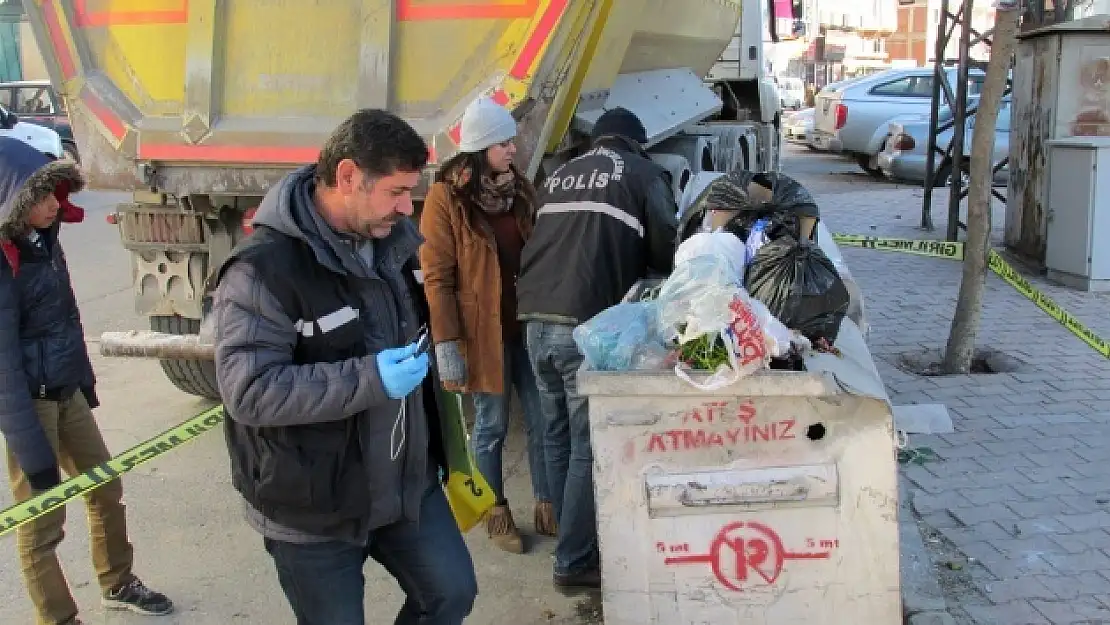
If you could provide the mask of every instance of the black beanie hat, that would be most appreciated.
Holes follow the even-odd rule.
[[[595,124],[591,133],[591,140],[595,141],[600,137],[608,135],[618,135],[623,136],[641,145],[647,143],[646,129],[638,117],[630,111],[622,107],[617,107],[602,114]]]

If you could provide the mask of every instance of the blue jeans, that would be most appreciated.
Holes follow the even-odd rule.
[[[419,524],[402,522],[373,531],[368,547],[337,541],[308,544],[291,543],[265,539],[265,547],[275,561],[280,584],[300,625],[365,625],[364,601],[365,587],[363,567],[367,558],[372,557],[392,574],[406,594],[407,599],[395,620],[395,625],[460,625],[470,613],[477,593],[477,585],[473,562],[438,482],[430,487],[424,498]],[[379,614],[374,617],[375,622],[381,622]]]
[[[544,461],[542,413],[536,380],[522,339],[516,341],[506,342],[504,360],[504,394],[473,393],[476,416],[472,439],[476,465],[498,497],[499,503],[505,499],[503,487],[503,448],[508,433],[509,411],[509,400],[512,388],[516,389],[522,405],[533,494],[537,501],[551,501]]]
[[[555,572],[559,574],[575,574],[598,568],[599,557],[592,470],[593,458],[590,437],[587,398],[579,395],[577,389],[577,372],[584,359],[572,337],[573,326],[546,322],[529,322],[526,326],[527,347],[536,376],[545,428],[544,435],[545,458],[552,501],[558,524],[558,535],[555,554]]]

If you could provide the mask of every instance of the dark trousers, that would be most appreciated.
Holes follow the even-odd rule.
[[[304,544],[265,540],[266,549],[274,559],[280,584],[296,616],[298,625],[365,625],[364,601],[365,587],[363,568],[368,557],[372,557],[392,574],[408,597],[395,621],[395,625],[460,625],[469,614],[477,594],[477,584],[472,560],[440,486],[435,483],[424,497],[419,523],[398,523],[375,531],[367,548],[339,541]],[[373,622],[381,622],[379,614]]]

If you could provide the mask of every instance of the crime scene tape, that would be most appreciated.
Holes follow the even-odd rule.
[[[224,419],[224,410],[221,404],[207,410],[171,428],[152,438],[138,444],[108,460],[41,493],[24,502],[16,504],[0,512],[0,537],[28,522],[42,516],[79,496],[86,494],[141,465],[181,446],[220,425]]]
[[[1104,357],[1110,358],[1110,343],[1093,332],[1048,296],[1036,288],[996,252],[991,249],[988,259],[988,268],[1051,317]],[[834,241],[842,246],[898,252],[943,259],[963,261],[965,253],[965,244],[961,242],[885,238],[845,234],[833,234]]]
[[[57,486],[0,512],[0,537],[74,499],[88,493],[137,467],[177,448],[220,425],[225,417],[223,405],[209,409],[135,446],[105,462],[63,482]],[[1025,297],[1031,300],[1043,311],[1105,357],[1110,358],[1110,343],[1100,337],[1024,278],[993,249],[989,254],[988,265],[991,270]],[[886,238],[834,233],[833,238],[837,245],[896,252],[959,261],[964,259],[965,246],[963,242]]]

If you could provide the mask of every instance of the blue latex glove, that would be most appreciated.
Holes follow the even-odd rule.
[[[429,357],[426,353],[413,357],[417,350],[417,345],[413,343],[405,347],[385,350],[376,355],[379,375],[383,387],[389,397],[393,399],[402,399],[416,389],[425,378],[429,369]]]

